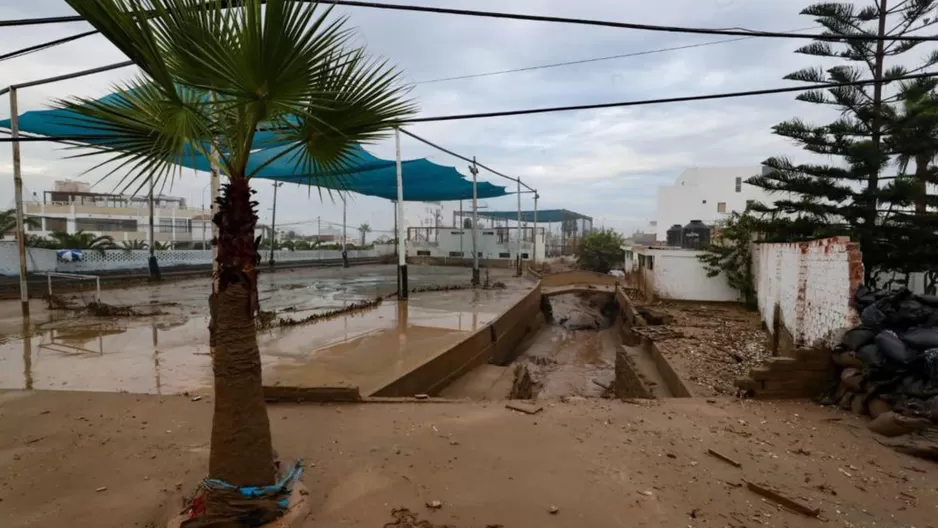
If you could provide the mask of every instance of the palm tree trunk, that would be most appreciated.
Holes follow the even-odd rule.
[[[256,336],[255,317],[257,306],[257,269],[260,259],[254,234],[257,218],[249,182],[242,177],[232,177],[231,182],[223,187],[219,209],[213,221],[218,226],[218,264],[217,291],[213,292],[210,301],[210,341],[214,348],[213,359],[215,402],[211,440],[209,476],[237,486],[260,486],[273,484],[275,477],[273,454],[268,415],[263,395],[260,355]]]
[[[923,215],[927,213],[927,186],[928,166],[932,158],[928,153],[924,155],[917,155],[915,158],[916,165],[915,182],[915,197],[914,199],[916,215]]]

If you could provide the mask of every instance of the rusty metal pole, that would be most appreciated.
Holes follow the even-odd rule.
[[[11,114],[11,127],[13,166],[16,224],[16,236],[19,259],[19,267],[21,308],[24,318],[29,314],[25,227],[23,205],[23,184],[21,174],[21,159],[20,144],[17,140],[19,136],[17,88],[11,87],[9,91]]]

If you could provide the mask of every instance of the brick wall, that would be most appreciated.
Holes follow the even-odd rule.
[[[755,245],[753,259],[759,310],[769,336],[769,344],[776,356],[765,365],[750,372],[749,376],[738,381],[738,386],[756,396],[778,398],[814,396],[831,377],[830,349],[842,329],[858,325],[858,316],[850,306],[853,295],[863,278],[862,256],[858,245],[843,236],[808,242]]]

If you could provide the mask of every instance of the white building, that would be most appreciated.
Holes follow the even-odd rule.
[[[472,259],[472,229],[463,229],[451,227],[428,228],[409,228],[405,248],[408,257],[461,258]],[[476,231],[476,246],[480,258],[496,260],[515,260],[518,255],[518,238],[519,230],[515,227],[503,227],[493,228],[480,226]],[[535,253],[534,227],[526,227],[522,229],[521,258],[530,261]],[[545,229],[539,226],[537,230],[536,259],[542,262],[545,258]]]
[[[719,302],[736,302],[741,300],[738,291],[731,287],[722,273],[714,277],[708,277],[705,266],[697,258],[703,251],[678,248],[656,247],[651,248],[639,245],[624,246],[624,269],[630,285],[642,292],[647,299],[658,299]]]
[[[54,232],[62,232],[73,234],[79,231],[110,236],[117,242],[148,241],[149,219],[148,197],[144,196],[132,196],[92,192],[87,182],[56,181],[53,190],[44,192],[41,198],[34,192],[33,199],[24,202],[26,216],[35,219],[39,225],[27,228],[28,234],[46,236]],[[210,211],[188,208],[184,198],[160,195],[154,197],[154,237],[156,241],[176,245],[193,242],[210,241],[212,237],[211,215]]]
[[[657,242],[665,242],[667,230],[674,224],[685,225],[692,220],[700,220],[710,226],[726,217],[734,211],[741,212],[745,209],[748,200],[752,200],[768,204],[775,202],[765,190],[745,183],[748,178],[760,174],[764,167],[755,166],[730,167],[692,168],[684,171],[673,185],[659,187],[657,198],[656,223],[655,229]]]

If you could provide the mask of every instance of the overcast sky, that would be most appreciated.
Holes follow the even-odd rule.
[[[424,116],[692,95],[787,86],[783,75],[818,62],[791,52],[806,41],[782,39],[754,39],[572,66],[446,82],[421,83],[433,79],[725,40],[733,37],[686,35],[341,7],[371,52],[394,61],[416,85],[413,92]],[[814,105],[796,102],[792,93],[751,98],[426,124],[411,127],[413,132],[510,175],[517,175],[541,192],[540,208],[566,208],[595,217],[595,221],[629,233],[654,217],[656,188],[672,182],[685,168],[697,166],[754,165],[772,155],[804,156],[787,141],[771,134],[773,124],[797,115],[809,119],[820,115]],[[653,2],[610,0],[406,0],[410,3],[671,25],[787,31],[815,26],[810,18],[797,15],[807,0],[660,0]],[[96,36],[0,64],[0,85],[9,85],[125,60],[106,40]],[[96,183],[95,174],[81,175],[92,163],[65,159],[67,153],[49,144],[27,143],[22,146],[26,194],[48,190],[56,179],[77,178]],[[317,193],[285,187],[278,197],[278,224],[294,224],[299,231],[315,233],[317,216],[332,222],[342,221],[341,205],[320,201]],[[20,112],[45,108],[54,96],[104,96],[111,84],[134,73],[132,67],[90,77],[27,89],[20,94]],[[0,53],[88,30],[84,23],[3,29]],[[393,226],[392,205],[382,200],[354,195],[347,214],[350,226],[369,221],[376,231]],[[0,1],[1,19],[68,15],[73,13],[63,0]],[[465,164],[406,137],[402,139],[404,159],[426,157],[466,172]],[[188,171],[170,192],[199,205],[209,177]],[[0,208],[12,203],[11,153],[8,142],[0,145]],[[272,194],[270,182],[258,181],[262,221],[268,220]],[[393,158],[393,140],[369,148],[375,155]],[[491,209],[514,209],[515,196],[488,201]],[[408,208],[408,223],[413,223],[426,206],[417,203]],[[9,117],[8,98],[0,98],[0,117]],[[523,207],[532,208],[531,195],[523,195]],[[99,187],[108,192],[115,183],[104,182]]]

